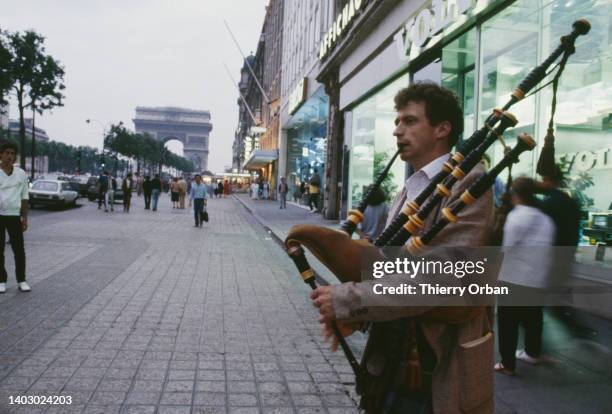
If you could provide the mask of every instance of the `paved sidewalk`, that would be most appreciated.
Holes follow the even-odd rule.
[[[257,200],[253,200],[245,194],[238,194],[233,196],[255,217],[258,222],[266,228],[271,231],[271,234],[279,243],[285,240],[292,226],[296,224],[310,224],[335,228],[339,228],[338,222],[334,220],[325,220],[321,213],[312,213],[307,209],[288,203],[288,209],[279,209],[279,205],[277,201]],[[307,257],[310,265],[326,283],[331,284],[338,283],[337,278],[324,266],[307,251]]]
[[[612,413],[612,353],[610,349],[612,342],[612,321],[580,313],[580,321],[590,328],[587,334],[588,340],[579,340],[574,336],[576,332],[568,331],[567,327],[549,313],[545,314],[544,340],[545,360],[540,366],[533,366],[519,362],[517,376],[512,378],[497,374],[496,379],[496,413],[542,414],[547,413]],[[291,226],[298,223],[309,223],[338,228],[338,222],[325,220],[318,214],[309,214],[306,210],[290,205],[287,210],[278,210],[278,203],[266,201],[254,201],[243,195],[236,195],[237,199],[251,211],[254,217],[283,240]],[[309,255],[309,262],[313,268],[332,284],[337,279],[313,257]],[[363,337],[349,342],[358,354],[364,341]]]
[[[203,229],[193,228],[191,211],[171,210],[168,197],[162,196],[159,212],[144,211],[137,196],[131,213],[104,213],[84,200],[81,209],[34,214],[26,238],[28,277],[34,291],[28,294],[16,292],[13,270],[9,264],[9,291],[0,297],[0,413],[200,413],[356,413],[350,368],[340,354],[333,354],[321,343],[316,313],[308,298],[309,289],[295,274],[293,264],[257,222],[232,198],[212,200],[209,205],[211,220]],[[61,395],[73,397],[71,406],[9,405],[9,396]],[[7,265],[13,261],[8,249]]]

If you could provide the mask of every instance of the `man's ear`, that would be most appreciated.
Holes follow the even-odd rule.
[[[452,130],[452,126],[450,122],[448,121],[443,121],[436,125],[435,128],[435,133],[436,139],[442,139],[447,138],[449,137]]]

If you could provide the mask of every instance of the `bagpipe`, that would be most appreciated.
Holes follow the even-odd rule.
[[[481,160],[488,148],[502,137],[505,130],[515,126],[518,121],[508,110],[511,106],[520,101],[549,74],[547,70],[561,57],[551,83],[553,87],[553,107],[547,136],[538,163],[538,173],[544,174],[554,168],[554,137],[552,131],[558,81],[568,59],[575,51],[574,43],[578,36],[588,34],[591,24],[583,18],[574,22],[572,32],[562,37],[559,46],[538,66],[531,70],[513,91],[507,103],[500,109],[495,109],[485,120],[483,127],[473,133],[471,137],[463,142],[421,193],[413,200],[407,201],[400,212],[373,243],[363,240],[353,240],[351,236],[360,222],[376,188],[380,187],[401,150],[397,151],[381,174],[365,194],[357,209],[349,211],[347,220],[342,223],[339,230],[310,225],[297,225],[292,227],[285,241],[286,251],[297,267],[303,279],[312,289],[316,289],[315,274],[305,256],[304,246],[342,282],[361,282],[361,265],[365,256],[369,256],[369,260],[385,260],[388,246],[401,246],[402,253],[414,256],[421,255],[444,228],[461,220],[461,211],[491,189],[496,177],[505,169],[518,162],[521,154],[536,147],[535,141],[526,134],[521,134],[513,148],[506,151],[502,160],[472,183],[453,204],[441,209],[441,216],[426,228],[426,220],[451,194],[451,189],[467,175]],[[362,396],[361,407],[368,412],[379,412],[385,393],[400,363],[402,353],[409,347],[408,363],[419,363],[414,338],[414,321],[396,320],[371,324],[369,337],[361,364],[357,360],[336,325],[332,327],[340,345],[356,377],[356,392]],[[430,320],[453,324],[464,323],[484,311],[484,307],[451,306],[445,307],[439,306],[420,315],[418,320]],[[383,344],[387,353],[383,371],[373,374],[367,371],[366,362],[371,350],[371,343]],[[408,375],[411,388],[418,389],[420,382],[417,370]]]

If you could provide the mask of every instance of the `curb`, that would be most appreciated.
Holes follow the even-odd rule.
[[[244,209],[248,211],[251,215],[264,229],[281,248],[285,251],[284,239],[276,233],[268,223],[263,219],[254,211],[243,201],[238,197],[232,193],[232,197],[240,203]],[[315,275],[315,279],[318,284],[325,286],[330,285],[328,281],[317,272],[313,269],[312,269]]]

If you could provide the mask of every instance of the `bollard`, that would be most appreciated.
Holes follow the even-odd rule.
[[[595,257],[596,262],[597,261],[603,261],[604,259],[605,252],[606,248],[606,244],[604,243],[599,242],[597,245]]]

